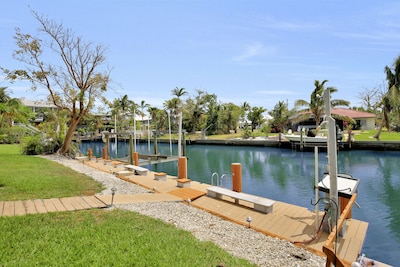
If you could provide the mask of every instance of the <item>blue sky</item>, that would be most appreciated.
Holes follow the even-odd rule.
[[[178,1],[174,0],[162,1],[117,1],[102,0],[36,1],[3,1],[0,21],[0,66],[11,69],[21,67],[21,63],[12,58],[12,53],[16,47],[13,37],[16,27],[27,33],[35,33],[39,25],[32,15],[29,8],[62,23],[87,41],[108,46],[106,55],[108,66],[112,68],[111,77],[113,81],[106,95],[110,100],[126,95],[135,102],[145,101],[151,105],[161,108],[164,101],[171,98],[171,89],[184,87],[193,97],[197,89],[216,94],[220,102],[232,102],[239,105],[246,101],[252,106],[262,106],[270,111],[278,101],[287,101],[291,109],[296,99],[308,100],[315,80],[328,80],[327,86],[335,86],[338,90],[332,98],[349,100],[352,106],[360,106],[359,93],[382,85],[385,78],[384,67],[392,64],[400,54],[400,1],[371,1],[367,0],[341,1],[308,0],[304,1],[265,1],[206,0]],[[0,77],[0,86],[7,86],[14,97],[23,97],[34,99],[45,99],[45,90],[30,92],[28,83],[9,83]]]

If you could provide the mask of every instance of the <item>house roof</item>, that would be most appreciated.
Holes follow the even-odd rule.
[[[354,119],[363,118],[375,118],[376,116],[376,115],[372,113],[345,108],[332,108],[331,111],[332,115],[333,114],[350,117]]]
[[[23,97],[21,97],[20,100],[23,105],[28,107],[45,108],[56,108],[56,107],[53,103],[43,100],[28,100]]]

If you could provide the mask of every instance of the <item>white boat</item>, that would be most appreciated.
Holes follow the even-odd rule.
[[[312,137],[304,135],[296,134],[283,134],[282,136],[288,140],[292,142],[296,142],[313,143],[324,143],[326,144],[328,139],[327,136],[318,136]]]
[[[326,144],[328,141],[328,133],[327,129],[322,129],[319,126],[317,130],[315,126],[301,126],[303,127],[299,127],[299,133],[295,134],[290,132],[290,130],[288,134],[283,134],[282,136],[288,140],[292,142],[314,143],[322,143]],[[339,127],[336,127],[337,133],[337,140],[339,143],[342,139],[342,134]],[[316,129],[316,135],[315,135],[310,131],[312,130]]]

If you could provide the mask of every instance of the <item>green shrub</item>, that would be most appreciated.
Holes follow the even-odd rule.
[[[7,144],[9,144],[20,143],[22,138],[26,136],[27,134],[27,130],[22,127],[16,126],[12,127],[4,127],[0,129],[0,143]]]
[[[38,135],[34,135],[30,136],[23,138],[21,143],[22,149],[22,153],[26,155],[36,155],[43,154],[44,150],[44,146],[41,141],[41,137]]]
[[[61,147],[62,141],[58,139],[46,138],[45,138],[40,134],[37,134],[23,138],[21,145],[22,149],[22,153],[26,155],[52,154],[58,151],[59,148]],[[79,149],[77,145],[73,144],[71,144],[71,153],[75,154]]]

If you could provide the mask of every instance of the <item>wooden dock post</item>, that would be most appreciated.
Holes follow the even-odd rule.
[[[135,166],[139,166],[139,153],[138,152],[134,152],[134,164]]]
[[[231,164],[232,174],[232,190],[238,192],[242,192],[242,167],[240,163],[233,163]]]
[[[105,160],[107,159],[107,151],[106,147],[103,147],[102,150],[102,159]]]
[[[88,150],[88,158],[90,161],[93,156],[92,151],[92,150],[90,147]]]
[[[183,179],[187,178],[187,158],[185,157],[179,157],[178,162],[178,179]]]

